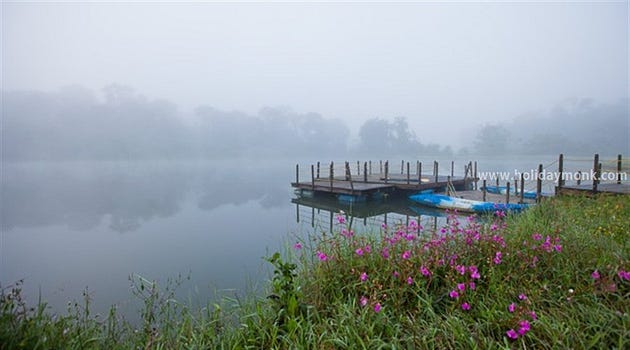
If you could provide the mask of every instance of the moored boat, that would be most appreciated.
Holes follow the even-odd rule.
[[[519,212],[529,207],[529,204],[507,203],[501,203],[487,202],[454,197],[441,194],[427,193],[422,193],[409,196],[409,199],[415,202],[426,206],[443,209],[455,210],[463,212],[482,213],[487,213],[497,211],[504,211]]]

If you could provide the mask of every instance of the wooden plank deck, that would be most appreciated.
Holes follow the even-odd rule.
[[[454,197],[472,200],[483,201],[483,191],[457,191]],[[502,194],[486,193],[486,202],[501,203],[506,203],[507,199],[506,195]],[[509,203],[519,203],[521,199],[520,196],[514,194],[510,194]],[[535,199],[530,199],[524,198],[523,203],[535,203]]]
[[[435,177],[422,176],[422,180],[418,183],[418,178],[410,178],[408,182],[406,176],[388,176],[387,182],[380,174],[367,176],[367,182],[365,182],[366,177],[354,178],[350,181],[346,180],[345,177],[335,177],[332,182],[328,179],[320,178],[313,181],[299,182],[292,182],[291,186],[297,189],[336,194],[361,195],[367,195],[376,192],[392,192],[396,190],[413,191],[420,191],[430,189],[441,191],[448,185],[448,176],[438,176],[438,181],[435,183]],[[451,182],[455,188],[462,189],[473,179],[453,178]]]
[[[625,194],[626,195],[630,194],[630,184],[626,183],[619,184],[615,183],[600,183],[597,187],[597,192],[595,193],[613,194],[621,195]],[[588,194],[595,194],[592,183],[586,183],[588,184],[574,185],[566,185],[558,189],[558,194],[565,195]]]
[[[378,183],[373,183],[353,182],[335,179],[331,184],[330,180],[320,180],[322,179],[309,182],[291,183],[291,186],[297,189],[338,194],[344,194],[355,195],[368,194],[374,192],[388,192],[393,190],[394,186],[390,184]]]

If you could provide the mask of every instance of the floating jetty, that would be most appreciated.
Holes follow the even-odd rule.
[[[531,176],[525,177],[526,173],[521,172],[520,176],[500,185],[498,177],[493,180],[479,179],[477,162],[470,161],[463,166],[463,174],[455,175],[455,163],[450,161],[450,175],[440,174],[439,162],[435,161],[423,171],[423,163],[419,161],[413,162],[400,161],[400,170],[392,171],[389,161],[345,163],[337,163],[331,162],[323,166],[319,161],[305,170],[296,164],[295,173],[295,181],[290,184],[301,198],[308,198],[330,196],[343,203],[357,203],[383,199],[392,196],[404,197],[425,191],[444,193],[457,198],[495,203],[531,203],[540,202],[543,198],[555,195],[578,194],[592,195],[601,194],[630,195],[630,184],[627,179],[630,168],[622,166],[622,155],[618,155],[615,159],[602,160],[597,153],[592,159],[584,158],[566,158],[561,153],[558,159],[544,166],[540,163],[537,170],[532,170]],[[552,179],[545,177],[552,169],[555,173]],[[543,193],[543,182],[546,189],[551,189],[553,193]],[[498,194],[489,193],[491,188],[497,188]],[[567,181],[576,181],[568,185]],[[614,178],[610,178],[610,174],[614,174]],[[526,182],[530,188],[525,188]]]
[[[464,167],[464,175],[459,177],[454,175],[454,163],[451,164],[451,175],[439,175],[439,163],[434,161],[432,174],[426,174],[422,172],[422,163],[416,162],[414,171],[412,174],[410,163],[401,162],[401,170],[399,174],[391,174],[388,161],[381,161],[377,170],[373,171],[372,162],[364,162],[361,168],[361,162],[357,162],[356,173],[348,161],[344,163],[342,170],[337,172],[342,175],[335,174],[335,165],[332,161],[326,168],[327,173],[321,177],[322,171],[321,162],[310,166],[310,181],[300,181],[300,167],[296,164],[296,181],[290,184],[301,197],[312,197],[318,194],[335,195],[342,202],[362,202],[371,199],[380,199],[395,194],[406,195],[426,190],[431,190],[437,192],[445,192],[449,187],[455,190],[471,190],[476,182],[476,163],[470,162]]]
[[[615,160],[601,160],[598,153],[594,155],[591,172],[584,172],[584,176],[579,170],[575,179],[576,185],[566,185],[566,181],[563,178],[562,174],[566,171],[564,166],[565,160],[563,154],[560,154],[558,161],[558,169],[561,179],[556,186],[555,191],[557,195],[594,195],[599,194],[630,195],[630,183],[628,183],[628,166],[624,167],[622,163],[622,156],[620,153]],[[606,179],[602,171],[607,171],[609,176]],[[583,178],[592,182],[590,183],[582,183]],[[602,180],[607,180],[610,182],[602,182]],[[611,179],[610,174],[614,175]]]

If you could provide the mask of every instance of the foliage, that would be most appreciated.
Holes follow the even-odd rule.
[[[20,284],[1,289],[0,349],[171,348],[310,348],[317,349],[350,348],[627,348],[630,337],[630,248],[627,237],[630,230],[630,203],[626,197],[603,197],[594,198],[553,198],[522,214],[506,217],[498,211],[495,216],[463,218],[452,213],[445,226],[435,231],[425,229],[416,222],[390,227],[384,226],[377,232],[359,235],[352,232],[343,215],[338,216],[336,230],[296,244],[283,255],[277,253],[266,259],[276,268],[270,286],[271,298],[250,297],[245,302],[229,298],[195,312],[174,301],[169,286],[163,294],[155,283],[136,276],[133,281],[134,294],[144,301],[141,325],[133,325],[121,319],[114,308],[105,320],[100,320],[89,312],[89,292],[82,305],[75,304],[66,316],[49,315],[43,302],[29,309],[20,296]]]

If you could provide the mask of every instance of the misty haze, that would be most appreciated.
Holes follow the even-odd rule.
[[[150,2],[117,3],[2,2],[2,21],[0,269],[0,289],[22,280],[25,300],[36,304],[40,293],[54,313],[66,313],[67,302],[80,300],[88,287],[95,311],[104,314],[114,303],[131,322],[143,322],[136,313],[140,303],[129,291],[135,275],[160,284],[184,275],[176,295],[199,309],[225,295],[237,298],[266,291],[273,268],[262,258],[334,229],[340,210],[349,218],[348,224],[359,233],[413,220],[426,227],[448,224],[445,212],[412,204],[406,196],[385,194],[384,203],[344,203],[333,196],[317,199],[316,181],[328,181],[329,165],[342,181],[368,179],[368,174],[385,187],[391,173],[405,187],[414,173],[419,189],[424,175],[441,166],[434,179],[460,180],[472,190],[473,161],[476,172],[536,171],[540,163],[548,171],[558,170],[558,156],[563,153],[564,171],[589,172],[597,153],[605,171],[617,170],[617,157],[621,154],[627,172],[630,141],[627,2],[539,2],[296,3]],[[553,192],[555,184],[547,181],[538,190],[538,198]],[[536,180],[531,180],[520,191],[536,191]],[[311,187],[299,189],[300,180]]]

